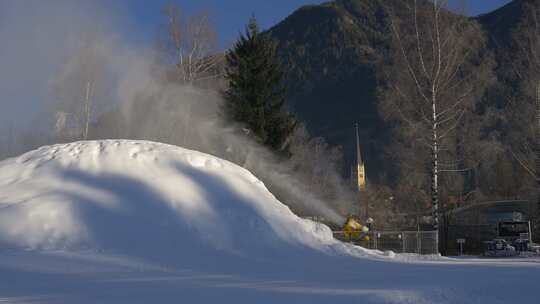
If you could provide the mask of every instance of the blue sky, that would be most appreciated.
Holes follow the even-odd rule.
[[[221,43],[221,45],[228,45],[232,44],[252,14],[256,16],[262,28],[267,28],[279,22],[295,10],[303,5],[323,3],[327,1],[315,0],[171,0],[123,0],[114,4],[116,10],[120,10],[142,33],[145,38],[153,36],[160,21],[160,8],[169,3],[175,4],[183,10],[187,15],[202,10],[209,11],[212,23],[218,31]],[[115,3],[113,1],[105,3]]]
[[[512,1],[508,0],[469,0],[467,4],[467,11],[469,15],[474,16],[492,11],[493,10],[510,2]],[[453,0],[449,1],[455,3],[459,3],[462,1]]]
[[[315,0],[171,0],[134,0],[108,1],[104,0],[106,4],[115,3],[116,8],[123,13],[138,30],[137,39],[149,39],[156,31],[156,26],[160,20],[160,8],[169,3],[175,3],[188,14],[201,10],[209,11],[214,25],[218,30],[222,46],[229,45],[235,40],[238,34],[243,28],[251,14],[255,14],[263,28],[267,28],[277,23],[301,6],[309,4],[318,4],[327,1]],[[509,2],[509,0],[470,0],[467,9],[470,16],[488,12]],[[451,1],[458,4],[459,0],[451,0]]]

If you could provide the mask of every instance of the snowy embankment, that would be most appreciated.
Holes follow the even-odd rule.
[[[207,303],[219,301],[229,303],[332,303],[346,299],[356,303],[507,303],[515,301],[535,302],[534,291],[540,279],[540,264],[536,261],[463,261],[444,259],[425,261],[409,256],[386,257],[379,253],[341,243],[333,239],[329,227],[299,218],[273,196],[257,178],[247,171],[231,163],[205,154],[167,145],[148,142],[111,140],[107,141],[83,142],[46,147],[0,163],[0,302],[19,303]]]
[[[333,239],[331,231],[326,226],[299,218],[273,196],[258,179],[245,169],[213,156],[168,145],[141,141],[93,141],[46,147],[0,163],[0,247],[5,248],[51,250],[93,250],[142,256],[153,255],[161,257],[182,255],[216,251],[243,256],[269,256],[273,253],[308,248],[330,253],[365,255],[368,251],[344,245]]]

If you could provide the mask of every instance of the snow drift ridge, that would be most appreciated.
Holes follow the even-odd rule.
[[[140,255],[168,253],[175,256],[208,253],[215,250],[242,255],[268,256],[284,250],[313,249],[319,251],[364,254],[360,249],[355,249],[334,240],[329,227],[310,221],[300,219],[274,197],[256,177],[246,170],[227,161],[201,153],[163,144],[141,141],[110,140],[81,142],[43,147],[15,158],[0,162],[0,246],[6,247],[40,249],[103,250]]]

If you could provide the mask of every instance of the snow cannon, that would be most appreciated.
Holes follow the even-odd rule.
[[[360,240],[369,241],[370,239],[368,235],[369,229],[367,226],[363,225],[359,222],[352,216],[349,216],[346,221],[342,228],[343,232],[345,238],[350,241],[353,240]]]

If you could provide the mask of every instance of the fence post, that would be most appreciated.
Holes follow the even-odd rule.
[[[438,254],[439,252],[439,232],[438,229],[435,233],[435,239],[434,254]]]
[[[417,254],[422,254],[421,246],[422,244],[422,240],[423,234],[421,232],[417,231]]]
[[[402,241],[402,253],[405,253],[405,247],[406,249],[405,245],[406,247],[405,242],[405,233],[403,232],[401,233],[402,239],[401,237]]]

